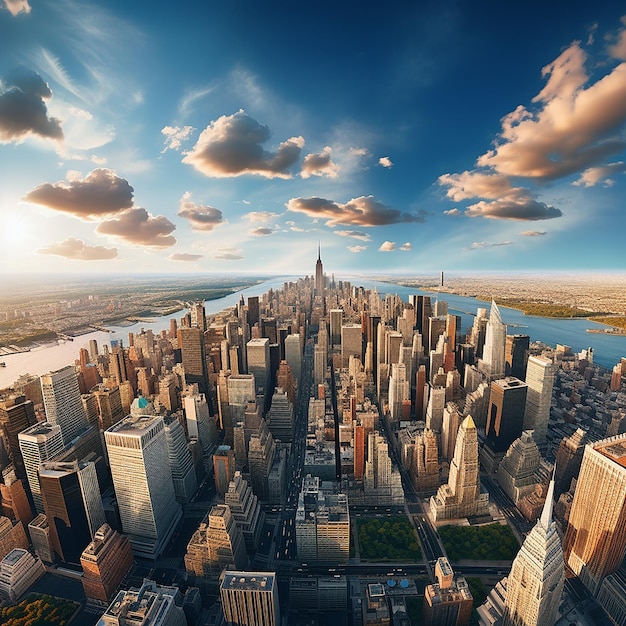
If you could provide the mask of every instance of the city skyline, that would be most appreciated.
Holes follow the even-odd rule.
[[[379,11],[367,6],[356,12],[348,6],[282,7],[273,11],[250,2],[212,7],[195,3],[179,14],[145,3],[95,2],[3,0],[0,6],[0,164],[3,172],[1,258],[4,272],[56,273],[75,272],[244,272],[305,273],[320,243],[325,267],[344,272],[424,273],[445,270],[617,270],[621,231],[626,117],[626,31],[623,12],[614,2],[551,4],[522,12],[490,1],[477,10],[463,3],[401,4]]]

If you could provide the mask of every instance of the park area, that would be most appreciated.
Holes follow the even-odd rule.
[[[358,524],[358,540],[361,560],[368,561],[419,561],[422,557],[421,552],[415,531],[409,520],[405,517],[398,516],[383,520],[377,518],[367,519],[359,519]]]

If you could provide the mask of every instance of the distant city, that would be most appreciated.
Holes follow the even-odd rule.
[[[0,623],[121,626],[438,625],[626,625],[626,352],[607,367],[595,361],[595,348],[568,345],[576,332],[595,344],[576,320],[562,320],[564,339],[550,343],[533,336],[527,324],[507,324],[503,306],[542,306],[547,317],[596,319],[612,331],[600,339],[619,353],[626,303],[622,278],[605,276],[589,289],[589,277],[472,277],[446,276],[340,280],[325,271],[319,247],[312,275],[264,282],[267,277],[167,278],[54,285],[45,293],[25,288],[16,299],[4,295],[0,307],[0,361],[7,371],[28,350],[43,362],[56,349],[74,357],[44,373],[20,371],[0,394]],[[460,310],[459,296],[478,298],[476,310]],[[399,283],[405,295],[377,289],[384,281]]]

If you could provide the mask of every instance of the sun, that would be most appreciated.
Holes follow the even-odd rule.
[[[30,229],[26,220],[22,216],[14,215],[5,215],[0,217],[0,240],[3,246],[17,247],[23,244],[29,239],[30,233]]]

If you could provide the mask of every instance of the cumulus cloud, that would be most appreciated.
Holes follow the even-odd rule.
[[[254,236],[268,236],[272,234],[273,234],[273,230],[271,228],[263,227],[259,227],[252,229],[248,230],[248,234]]]
[[[331,178],[335,178],[338,176],[339,166],[331,160],[331,147],[327,146],[319,154],[311,153],[305,156],[302,167],[301,173],[301,177],[306,179],[312,176],[325,176]]]
[[[520,106],[502,119],[502,129],[494,143],[494,148],[477,159],[478,166],[489,167],[503,175],[527,177],[533,179],[548,180],[566,176],[601,162],[608,156],[623,150],[626,145],[620,133],[626,121],[626,63],[620,63],[598,80],[590,84],[585,66],[588,59],[579,42],[574,42],[554,61],[543,68],[542,74],[546,81],[544,88],[532,99],[537,111]]]
[[[0,80],[0,142],[7,142],[19,140],[31,134],[50,139],[59,140],[63,139],[63,132],[60,120],[49,116],[45,101],[52,97],[52,92],[47,84],[39,74],[25,68],[19,68]]]
[[[190,223],[193,230],[200,231],[210,231],[224,222],[222,211],[216,208],[206,205],[197,204],[190,200],[191,196],[189,192],[185,192],[180,200],[179,205],[178,215],[187,219]]]
[[[396,243],[394,242],[386,241],[381,244],[381,245],[378,250],[378,251],[383,252],[391,252],[396,250]]]
[[[465,251],[471,251],[480,249],[499,247],[512,245],[514,243],[511,241],[499,242],[493,243],[489,243],[482,241],[484,242],[474,242],[468,247],[464,248]]]
[[[350,147],[349,150],[349,154],[356,157],[366,157],[370,155],[370,153],[368,149],[363,147]]]
[[[444,210],[443,212],[445,215],[458,216],[462,215],[462,212],[457,208],[452,208],[454,209]]]
[[[211,177],[233,177],[245,174],[254,174],[270,178],[291,178],[290,168],[298,161],[304,144],[304,139],[299,136],[288,139],[280,144],[276,152],[270,152],[263,149],[263,145],[271,138],[270,129],[247,115],[242,109],[233,115],[223,116],[212,122],[203,130],[197,142],[190,152],[183,158],[183,162],[191,165],[200,172]]]
[[[17,16],[19,13],[23,13],[28,14],[31,10],[28,0],[3,0],[6,7],[13,16]]]
[[[376,200],[371,196],[362,196],[350,200],[346,203],[341,203],[317,197],[307,198],[291,198],[286,205],[288,210],[303,213],[312,218],[321,218],[327,220],[326,225],[333,227],[338,225],[367,227],[403,223],[425,222],[423,212],[417,213],[407,213],[391,208]]]
[[[602,182],[603,186],[610,186],[614,184],[614,180],[610,178],[612,175],[626,172],[626,163],[620,161],[602,166],[597,166],[589,168],[582,172],[581,176],[572,184],[579,186],[590,187]]]
[[[367,246],[359,245],[355,245],[353,246],[348,246],[348,250],[353,253],[359,253],[365,251],[367,248]]]
[[[401,251],[408,251],[412,250],[412,245],[410,242],[406,242],[400,246],[399,249]]]
[[[618,60],[626,61],[626,29],[625,29],[618,33],[617,40],[614,44],[609,47],[609,52],[613,58],[620,59]],[[626,23],[626,19],[622,18],[622,23]]]
[[[54,243],[37,250],[38,254],[55,255],[69,259],[86,261],[99,260],[104,260],[116,258],[118,254],[117,248],[107,248],[103,246],[91,246],[80,240],[73,237],[68,237],[63,241],[58,243]]]
[[[164,147],[161,153],[163,153],[170,149],[179,150],[183,142],[189,138],[194,129],[192,126],[185,126],[181,128],[179,127],[165,126],[161,131],[165,138],[164,141]]]
[[[162,248],[173,246],[177,241],[171,234],[177,227],[164,216],[153,216],[146,209],[137,207],[124,211],[112,219],[101,222],[95,230],[100,234],[109,235],[117,237],[130,244]]]
[[[202,254],[182,253],[173,253],[168,256],[169,260],[175,261],[190,262],[194,262],[202,258],[203,256]]]
[[[389,157],[386,156],[384,157],[379,158],[378,163],[380,165],[383,167],[387,168],[391,168],[393,165],[393,163]]]
[[[244,258],[239,252],[237,248],[228,247],[226,248],[217,248],[217,254],[213,256],[213,259],[218,260],[240,260]]]
[[[336,235],[358,239],[364,241],[370,241],[371,239],[370,235],[366,232],[354,230],[341,230],[337,231],[334,231]]]
[[[533,230],[531,231],[524,231],[520,233],[522,236],[533,237],[545,236],[548,233],[545,231],[539,231]]]
[[[254,211],[248,213],[243,216],[243,218],[253,222],[263,222],[263,223],[271,221],[278,217],[278,214],[272,212],[264,211]]]
[[[490,199],[497,199],[511,194],[520,191],[520,188],[513,188],[508,178],[499,174],[489,173],[474,171],[466,171],[456,174],[447,174],[441,175],[438,179],[439,184],[448,188],[446,192],[446,197],[458,202],[467,199],[480,197]]]
[[[562,216],[561,210],[545,203],[536,200],[529,196],[523,196],[518,198],[495,200],[490,202],[482,201],[469,206],[465,212],[465,214],[471,217],[481,217],[491,219],[505,219],[521,221],[533,221],[550,219]]]
[[[54,184],[46,183],[39,185],[25,196],[25,200],[59,211],[71,214],[82,219],[87,220],[109,215],[130,208],[133,204],[133,187],[124,179],[119,177],[110,169],[100,168],[92,171],[83,180],[75,175],[70,175],[71,180]]]

